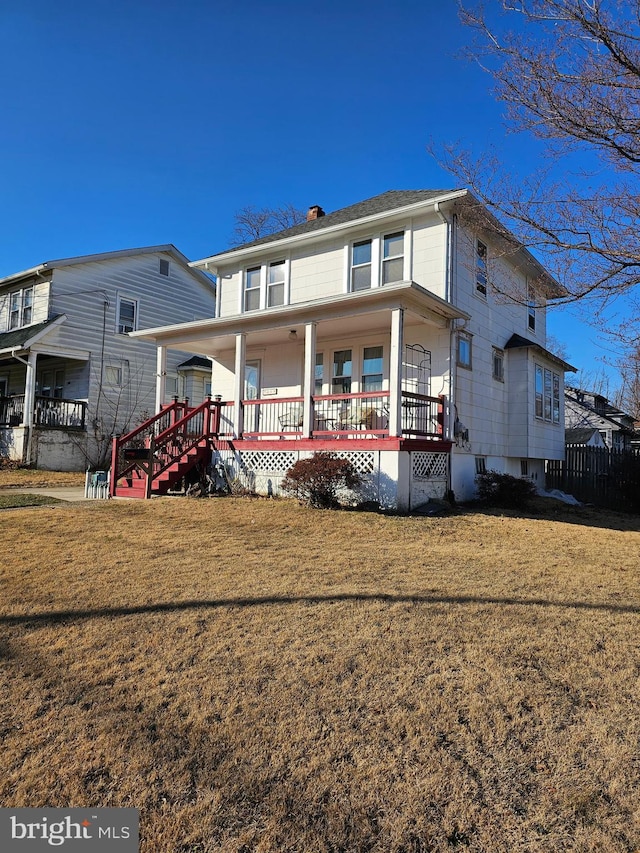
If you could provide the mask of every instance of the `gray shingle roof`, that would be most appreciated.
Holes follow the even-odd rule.
[[[301,223],[283,230],[231,248],[217,254],[220,255],[271,242],[307,233],[312,233],[333,226],[343,224],[373,215],[403,207],[412,204],[430,200],[451,191],[449,190],[391,190],[381,194],[322,216],[317,219]]]
[[[15,349],[19,349],[24,348],[26,344],[62,315],[56,315],[43,322],[0,334],[0,350]]]

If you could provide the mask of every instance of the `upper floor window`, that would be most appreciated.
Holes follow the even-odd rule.
[[[534,289],[529,285],[528,290],[527,306],[528,310],[528,329],[535,332],[536,326],[536,294]]]
[[[285,260],[270,263],[268,267],[268,292],[267,303],[269,307],[284,305],[285,299]]]
[[[170,269],[169,260],[161,258],[159,261],[159,271],[161,275],[165,276],[169,276]]]
[[[244,310],[248,311],[260,309],[260,299],[261,267],[246,269],[245,277]]]
[[[332,390],[332,394],[347,394],[351,392],[352,362],[352,350],[342,350],[334,352],[333,361]]]
[[[351,276],[351,291],[357,291],[368,289],[372,286],[372,240],[367,240],[353,244],[352,251]]]
[[[118,296],[117,307],[117,332],[120,334],[125,334],[137,330],[138,316],[138,301],[129,297]]]
[[[375,346],[373,347],[365,347],[363,353],[361,386],[360,391],[381,391],[383,384],[383,346]]]
[[[31,286],[12,292],[9,297],[9,323],[8,328],[11,330],[28,325],[32,322],[33,312],[33,306],[34,288]]]
[[[462,367],[470,370],[472,366],[472,337],[469,333],[460,331],[457,336],[457,364]]]
[[[476,276],[476,293],[486,298],[487,292],[487,248],[485,244],[479,240],[476,241],[476,266],[475,270]]]
[[[536,364],[535,367],[535,417],[556,424],[560,424],[560,375],[548,369]]]
[[[382,284],[402,281],[404,276],[404,232],[399,232],[385,236],[383,240],[382,279]]]

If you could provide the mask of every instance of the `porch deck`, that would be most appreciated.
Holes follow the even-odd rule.
[[[87,402],[80,400],[73,400],[35,395],[32,425],[43,428],[85,430],[86,414]],[[25,394],[18,394],[0,398],[0,427],[9,428],[21,426],[25,424]]]

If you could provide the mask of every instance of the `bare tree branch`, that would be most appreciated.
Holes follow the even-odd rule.
[[[250,205],[239,209],[235,214],[235,224],[230,245],[237,246],[290,227],[305,221],[306,213],[296,208],[291,203],[279,207],[258,209]]]

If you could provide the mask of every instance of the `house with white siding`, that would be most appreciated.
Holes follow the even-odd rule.
[[[193,385],[191,367],[177,368],[191,357],[191,352],[170,352],[164,362],[163,391],[167,398],[156,398],[156,346],[143,340],[133,340],[128,334],[142,327],[186,322],[211,317],[215,310],[215,286],[210,276],[189,266],[188,259],[170,244],[51,261],[0,279],[0,455],[46,469],[83,470],[89,465],[101,466],[109,462],[113,434],[127,432],[175,394],[183,394],[186,383]],[[198,403],[211,390],[200,383]]]
[[[265,494],[277,494],[282,477],[295,461],[318,450],[332,450],[351,460],[368,482],[369,496],[384,506],[406,510],[452,491],[460,501],[474,496],[476,474],[491,469],[529,478],[543,488],[545,460],[564,457],[564,372],[573,368],[546,348],[546,305],[565,292],[537,261],[466,189],[451,191],[392,191],[327,214],[319,206],[310,207],[306,222],[192,263],[195,268],[217,276],[217,307],[210,319],[142,329],[131,336],[157,345],[159,365],[173,347],[210,360],[213,400],[169,415],[158,412],[156,426],[147,425],[148,453],[140,466],[131,462],[135,448],[126,457],[127,441],[139,441],[140,433],[115,443],[113,493],[147,495],[166,490],[171,479],[189,466],[185,452],[202,461],[211,457],[224,464],[229,477]],[[164,399],[164,371],[159,370],[158,397]]]

